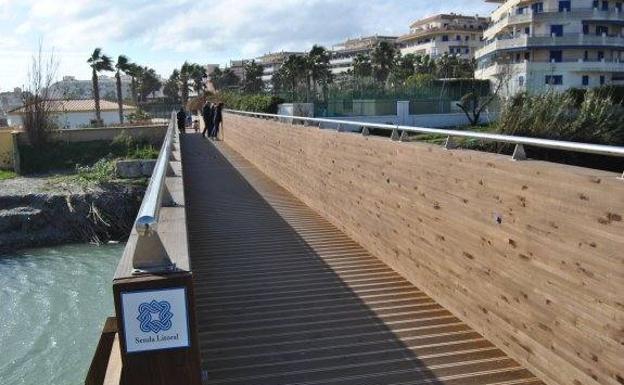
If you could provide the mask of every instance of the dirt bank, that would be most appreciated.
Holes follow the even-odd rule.
[[[52,245],[75,242],[106,242],[110,240],[125,240],[129,233],[142,199],[145,188],[142,184],[111,183],[92,187],[86,187],[65,182],[59,182],[54,178],[17,178],[12,180],[0,182],[0,251]]]

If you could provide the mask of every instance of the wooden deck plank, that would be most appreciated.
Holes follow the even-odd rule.
[[[214,144],[195,134],[187,134],[183,139],[184,174],[188,181],[186,187],[190,257],[195,280],[202,365],[207,372],[207,384],[436,384],[457,385],[514,384],[537,385],[542,383],[460,320],[389,268],[288,192],[276,184],[222,142]]]

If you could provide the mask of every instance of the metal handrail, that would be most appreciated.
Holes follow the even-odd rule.
[[[136,272],[144,272],[173,269],[174,265],[162,246],[157,233],[160,210],[164,203],[165,195],[169,194],[166,189],[165,183],[170,167],[169,162],[171,158],[173,142],[177,131],[177,124],[176,113],[172,112],[171,119],[148,185],[134,226],[138,235],[137,244],[133,260],[133,266]],[[171,200],[170,195],[166,200]]]
[[[624,147],[618,146],[603,145],[535,138],[468,131],[463,131],[447,129],[440,129],[389,124],[371,123],[356,121],[292,116],[252,112],[233,110],[226,110],[226,112],[242,115],[274,118],[279,119],[290,119],[304,122],[327,123],[342,125],[382,129],[396,132],[436,134],[449,137],[460,137],[478,139],[521,146],[526,145],[544,148],[620,157],[624,157]],[[516,148],[523,152],[524,148]]]

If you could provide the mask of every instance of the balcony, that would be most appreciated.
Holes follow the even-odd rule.
[[[511,13],[507,15],[489,27],[484,33],[486,39],[492,38],[509,26],[527,24],[538,22],[548,22],[555,21],[559,23],[563,23],[575,21],[614,22],[624,23],[624,13],[616,9],[612,9],[608,11],[604,11],[597,8],[574,8],[569,12],[549,11],[535,13],[530,11],[520,14]]]
[[[519,50],[541,48],[557,48],[594,47],[607,47],[620,48],[624,47],[624,37],[602,35],[602,36],[578,34],[571,34],[562,36],[546,35],[523,35],[506,38],[500,38],[490,42],[476,52],[477,58],[499,51]]]
[[[575,61],[574,60],[559,62],[532,62],[526,61],[518,63],[503,64],[495,63],[489,66],[477,69],[476,73],[476,77],[480,79],[492,78],[500,74],[506,73],[511,76],[515,75],[531,73],[555,73],[559,74],[575,72],[580,73],[624,73],[624,62],[616,60],[589,61],[585,60],[581,60]]]

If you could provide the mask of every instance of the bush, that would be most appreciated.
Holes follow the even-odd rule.
[[[284,100],[276,96],[261,94],[244,94],[233,92],[223,92],[208,99],[214,102],[220,101],[224,103],[226,108],[238,110],[266,113],[277,113],[278,105],[284,102]]]
[[[624,143],[624,107],[617,103],[602,89],[587,91],[581,98],[578,91],[559,93],[553,91],[535,95],[519,94],[509,99],[502,107],[497,129],[500,133],[568,141],[615,145],[620,145]]]

